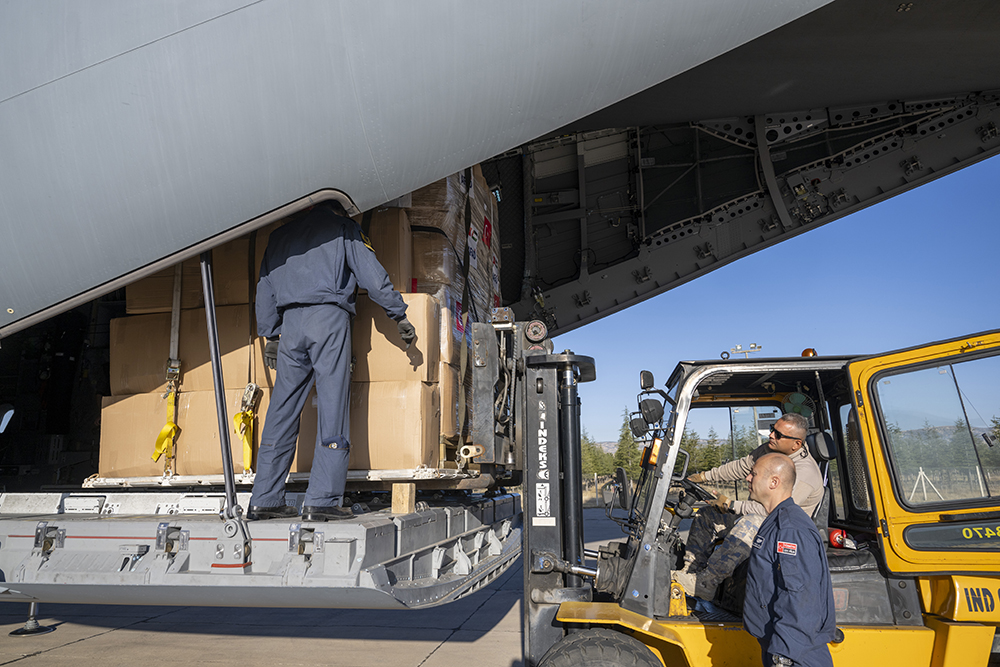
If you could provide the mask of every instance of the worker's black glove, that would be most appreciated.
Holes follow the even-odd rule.
[[[276,338],[274,339],[268,339],[264,348],[264,361],[266,366],[275,371],[277,367],[277,357],[279,344],[279,340]]]
[[[398,321],[397,325],[400,336],[404,343],[406,343],[407,349],[409,349],[411,345],[416,338],[416,331],[412,324],[404,317],[404,318]]]

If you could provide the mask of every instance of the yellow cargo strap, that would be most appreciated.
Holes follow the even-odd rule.
[[[249,471],[252,466],[253,423],[255,416],[253,409],[251,408],[238,413],[233,417],[234,432],[241,438],[243,445],[243,467],[244,471]]]
[[[177,429],[178,428],[175,422],[175,412],[176,392],[171,389],[166,396],[168,405],[166,423],[157,437],[154,452],[151,457],[153,461],[158,461],[163,454],[166,454],[168,460],[173,457],[173,444]]]
[[[174,275],[172,301],[169,352],[166,371],[167,393],[163,396],[167,401],[167,413],[166,422],[157,437],[153,453],[151,457],[153,461],[158,461],[165,453],[164,472],[168,473],[172,468],[172,460],[174,456],[174,451],[173,447],[178,428],[175,415],[181,363],[179,359],[179,336],[183,267],[179,262],[174,268]]]

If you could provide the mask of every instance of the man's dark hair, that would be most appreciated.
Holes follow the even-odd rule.
[[[344,217],[349,217],[346,210],[339,200],[334,199],[324,200],[324,201],[317,205],[319,207],[324,207],[326,208],[335,214]]]

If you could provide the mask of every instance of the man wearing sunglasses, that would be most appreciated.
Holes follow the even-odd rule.
[[[736,569],[749,555],[754,538],[767,513],[763,505],[754,500],[730,501],[726,495],[719,495],[695,516],[687,540],[684,569],[673,572],[672,578],[683,585],[687,594],[707,600],[713,599],[718,585]],[[790,413],[782,416],[771,428],[768,441],[744,457],[704,472],[691,475],[688,479],[694,482],[732,482],[746,479],[758,459],[771,452],[783,453],[793,461],[796,475],[791,498],[811,518],[824,495],[823,478],[817,464],[808,451],[805,441],[808,429],[808,420],[799,414]],[[712,546],[720,537],[724,541],[712,552]]]

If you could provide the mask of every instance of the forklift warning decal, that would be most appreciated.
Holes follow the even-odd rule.
[[[539,417],[536,443],[537,461],[537,479],[542,480],[549,480],[550,475],[546,421],[546,405],[544,401],[538,401],[538,407]],[[551,511],[551,504],[550,485],[548,481],[540,481],[535,483],[535,514],[532,518],[532,525],[541,526],[556,526],[556,520]]]
[[[547,440],[547,429],[545,424],[546,416],[546,409],[544,401],[539,401],[539,426],[537,434],[538,470],[537,477],[542,480],[549,480],[549,470]]]
[[[969,612],[993,612],[995,608],[995,603],[993,595],[989,588],[971,588],[965,587],[964,592]],[[1000,596],[1000,590],[997,595]]]

